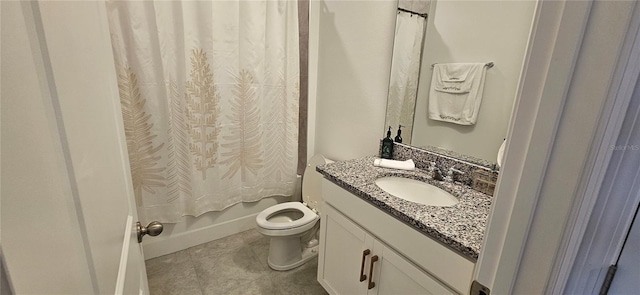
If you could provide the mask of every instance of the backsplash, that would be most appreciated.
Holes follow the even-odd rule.
[[[473,163],[447,155],[444,155],[428,150],[398,143],[394,143],[393,159],[402,161],[410,159],[413,159],[418,169],[427,169],[430,162],[435,162],[442,173],[444,177],[452,166],[465,173],[461,175],[456,173],[455,180],[464,184],[480,192],[492,195],[495,188],[495,181],[498,175],[498,171],[484,166]]]

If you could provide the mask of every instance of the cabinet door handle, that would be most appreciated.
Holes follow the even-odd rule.
[[[372,256],[371,261],[369,274],[368,289],[371,289],[375,287],[375,282],[372,281],[374,264],[377,260],[378,262],[378,257],[379,256],[376,255]]]
[[[361,265],[360,274],[360,282],[365,281],[367,278],[366,274],[364,274],[365,258],[370,254],[370,250],[368,249],[364,250],[363,252]]]

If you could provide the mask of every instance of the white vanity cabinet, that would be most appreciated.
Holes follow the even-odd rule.
[[[455,294],[455,292],[445,286],[440,282],[407,260],[392,249],[377,240],[374,249],[374,253],[381,253],[379,260],[374,265],[374,272],[373,281],[377,288],[374,293],[370,292],[367,294]]]
[[[323,194],[325,201],[321,215],[320,247],[318,267],[318,281],[331,294],[445,294],[468,293],[474,263],[403,223],[377,208],[325,179],[323,183]]]
[[[368,261],[370,261],[372,247],[373,245],[370,235],[364,230],[337,212],[330,206],[324,206],[321,215],[321,226],[320,241],[325,241],[320,244],[318,279],[325,289],[335,294],[365,294],[367,289],[366,284],[366,279],[360,276],[367,270]]]
[[[330,206],[325,206],[321,218],[321,239],[319,270],[318,279],[325,289],[334,294],[453,294],[454,292],[440,283],[363,229],[357,225]]]

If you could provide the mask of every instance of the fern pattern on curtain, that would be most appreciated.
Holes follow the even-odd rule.
[[[186,215],[196,216],[209,211],[218,211],[237,203],[256,201],[267,196],[292,195],[295,187],[297,158],[299,80],[299,52],[297,2],[293,1],[228,1],[107,1],[107,8],[134,189],[140,219],[149,221],[178,222]]]

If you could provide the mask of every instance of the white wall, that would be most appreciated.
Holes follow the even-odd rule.
[[[415,116],[412,145],[418,146],[429,145],[443,148],[495,162],[498,149],[506,135],[518,83],[535,8],[535,1],[453,1],[441,0],[436,2],[428,21],[418,93]],[[427,103],[432,74],[432,63],[463,62],[488,62],[493,61],[496,65],[487,71],[484,94],[477,123],[471,127],[427,119]]]
[[[315,149],[308,154],[321,153],[333,160],[344,160],[378,153],[379,141],[384,135],[384,123],[395,22],[397,1],[311,1],[309,86],[310,112],[310,137],[314,134],[310,145]],[[315,115],[315,123],[311,120]]]

